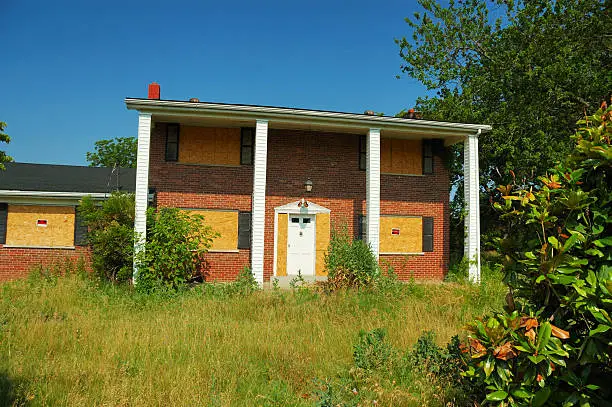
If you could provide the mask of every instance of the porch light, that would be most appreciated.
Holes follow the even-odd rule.
[[[311,192],[313,187],[313,183],[309,177],[305,182],[304,185],[306,192]]]

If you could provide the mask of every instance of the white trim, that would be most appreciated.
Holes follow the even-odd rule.
[[[222,118],[237,118],[241,117],[245,120],[260,119],[297,123],[312,123],[316,120],[322,124],[355,126],[363,128],[365,132],[372,127],[388,129],[392,128],[401,129],[419,129],[428,128],[441,130],[445,129],[466,135],[478,130],[488,131],[492,130],[490,125],[443,122],[418,119],[411,119],[337,112],[278,107],[224,104],[220,103],[173,101],[131,98],[126,98],[125,102],[128,109],[158,113],[178,113],[182,115],[194,114],[198,116],[204,116]]]
[[[380,248],[380,187],[381,135],[380,129],[372,128],[368,132],[367,140],[366,161],[366,239],[374,255],[378,260]]]
[[[3,244],[1,245],[0,246],[3,248],[14,248],[35,249],[57,249],[70,250],[74,250],[77,248],[74,246],[35,246],[19,245],[15,245]]]
[[[291,214],[302,215],[306,215],[324,213],[331,213],[330,209],[324,207],[310,201],[305,201],[308,205],[308,207],[302,206],[298,206],[302,200],[299,200],[274,208],[275,213]]]
[[[90,196],[94,199],[105,199],[109,197],[111,193],[97,193],[75,192],[65,192],[43,191],[33,191],[11,190],[0,190],[0,198],[7,197],[31,197],[53,199],[81,199],[86,196]]]
[[[275,208],[274,221],[274,237],[273,258],[273,277],[277,277],[277,258],[278,248],[277,250],[278,244],[278,217],[279,213],[278,213]]]
[[[268,136],[268,120],[256,120],[253,180],[253,184],[251,228],[252,237],[251,250],[251,269],[254,277],[258,284],[262,287],[264,278],[264,258],[265,236],[265,215],[266,193],[267,150]]]
[[[146,214],[148,203],[149,158],[152,115],[148,113],[139,112],[138,131],[137,164],[136,173],[135,196],[135,214],[134,229],[136,237],[134,243],[133,283],[137,284],[138,272],[137,255],[145,250],[146,234]]]

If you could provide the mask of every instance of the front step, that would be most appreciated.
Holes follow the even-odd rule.
[[[264,288],[270,289],[274,287],[276,280],[276,285],[280,288],[285,289],[292,288],[292,282],[294,282],[294,286],[297,287],[302,284],[312,284],[318,281],[327,281],[327,276],[302,276],[301,279],[296,276],[278,276],[276,277],[272,276],[269,282],[264,282]]]

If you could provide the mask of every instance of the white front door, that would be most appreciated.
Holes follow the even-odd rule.
[[[298,215],[288,214],[288,220],[287,253],[287,275],[298,275],[299,272],[303,276],[315,276],[315,215]]]

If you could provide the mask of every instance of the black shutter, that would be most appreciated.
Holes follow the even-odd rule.
[[[179,145],[179,138],[180,128],[179,124],[166,124],[166,143],[165,160],[174,162],[178,161]]]
[[[254,140],[255,128],[241,128],[241,146],[240,165],[252,165],[254,156]]]
[[[423,252],[434,252],[433,237],[433,217],[422,217],[423,236],[423,240],[422,247]]]
[[[238,249],[249,249],[251,246],[251,212],[239,212],[238,223]]]
[[[7,223],[8,209],[8,205],[5,203],[0,203],[0,244],[5,244],[6,242]]]
[[[359,169],[362,170],[366,170],[367,165],[366,161],[367,149],[366,135],[361,135],[359,141]]]
[[[87,244],[87,239],[88,227],[84,224],[83,219],[78,207],[75,208],[75,218],[74,241],[74,246],[83,246]]]
[[[362,214],[358,214],[358,228],[357,239],[360,240],[366,240],[366,230],[367,232],[366,216]]]
[[[423,174],[434,174],[433,163],[433,140],[425,139],[423,141]]]

